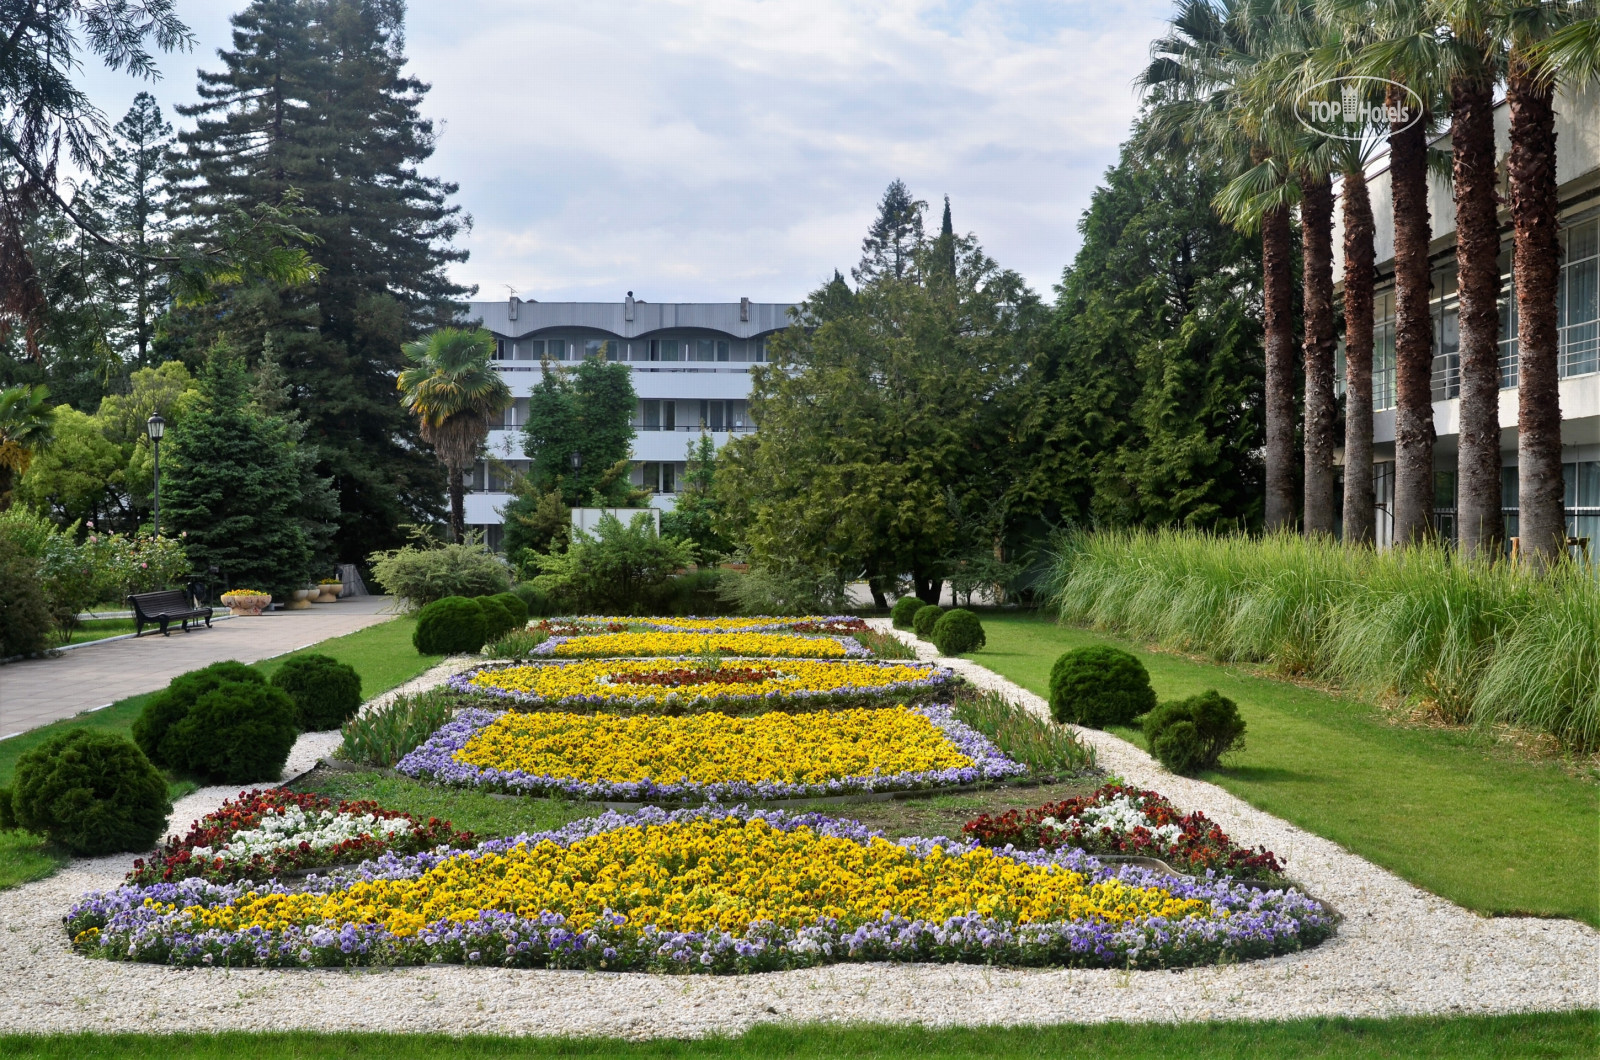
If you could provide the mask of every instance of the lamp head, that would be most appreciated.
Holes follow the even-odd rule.
[[[147,422],[147,430],[149,438],[154,442],[158,442],[164,436],[165,420],[158,412],[150,416]]]
[[[571,467],[575,471],[580,470],[582,465],[582,454],[578,451],[572,451],[570,458]]]

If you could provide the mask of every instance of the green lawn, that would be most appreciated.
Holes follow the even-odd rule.
[[[18,1058],[146,1057],[158,1060],[229,1060],[240,1055],[285,1058],[382,1058],[386,1060],[448,1056],[460,1060],[495,1057],[613,1057],[630,1060],[702,1057],[757,1060],[807,1058],[936,1060],[961,1057],[1109,1060],[1180,1057],[1417,1058],[1531,1058],[1592,1057],[1598,1044],[1595,1012],[1503,1016],[1377,1020],[1322,1019],[1265,1023],[1119,1024],[960,1028],[853,1025],[761,1025],[739,1036],[686,1040],[629,1041],[615,1038],[521,1038],[341,1033],[117,1035],[0,1036],[0,1055]]]
[[[338,638],[324,641],[295,653],[321,652],[353,666],[361,676],[363,698],[369,698],[409,680],[439,662],[440,656],[419,656],[410,642],[415,618],[406,615]],[[151,693],[123,699],[104,709],[70,718],[0,741],[0,786],[9,785],[18,757],[62,730],[83,727],[128,734]],[[64,859],[36,837],[17,833],[0,833],[0,890],[51,874]],[[253,666],[269,677],[290,655],[256,662]],[[182,778],[171,778],[174,799],[194,790],[195,784]]]
[[[135,620],[128,618],[112,618],[110,619],[92,619],[83,621],[72,632],[67,643],[76,644],[94,641],[116,636],[135,633]]]
[[[1555,763],[1518,760],[1457,731],[1392,724],[1372,705],[1233,668],[1150,651],[1104,634],[1055,624],[1047,618],[1015,614],[985,616],[988,646],[968,657],[1042,695],[1048,695],[1048,671],[1061,651],[1103,642],[1127,648],[1144,660],[1160,698],[1178,698],[1212,688],[1237,701],[1248,725],[1245,750],[1225,760],[1226,768],[1204,777],[1266,811],[1325,837],[1462,906],[1486,913],[1573,917],[1600,927],[1600,790],[1591,777],[1576,777]],[[1118,734],[1139,743],[1138,732],[1118,730]]]
[[[603,806],[559,798],[534,797],[498,798],[486,792],[435,785],[377,771],[336,772],[319,769],[293,785],[295,790],[313,792],[341,800],[373,799],[385,807],[410,813],[423,820],[434,817],[450,821],[457,829],[471,831],[484,838],[507,836],[558,829],[575,820],[603,812]]]

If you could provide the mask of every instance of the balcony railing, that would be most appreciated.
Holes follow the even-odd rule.
[[[747,433],[756,431],[756,425],[724,426],[684,425],[667,427],[663,426],[652,426],[635,423],[634,428],[639,431],[654,432],[697,432],[704,431],[708,433]]]

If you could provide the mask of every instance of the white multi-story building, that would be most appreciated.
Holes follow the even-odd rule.
[[[1557,169],[1562,258],[1558,297],[1560,399],[1568,534],[1589,539],[1591,559],[1600,540],[1600,88],[1557,96]],[[1446,540],[1455,537],[1457,445],[1460,420],[1459,332],[1453,195],[1449,175],[1437,174],[1431,178],[1429,199],[1432,233],[1434,347],[1433,406],[1437,442],[1435,450],[1435,523]],[[1396,369],[1395,358],[1393,217],[1386,156],[1368,173],[1374,219],[1378,281],[1375,297],[1375,345],[1373,359],[1374,445],[1377,529],[1381,545],[1391,540],[1394,491]],[[1502,427],[1503,503],[1508,537],[1517,534],[1517,482],[1518,364],[1517,325],[1512,289],[1510,213],[1502,206],[1500,378],[1499,421]],[[1503,101],[1495,112],[1497,162],[1503,179],[1509,143],[1509,112]],[[1342,259],[1342,232],[1335,232],[1335,255]],[[1342,274],[1342,260],[1335,260],[1335,276]]]
[[[655,490],[650,504],[670,509],[682,478],[688,448],[705,430],[719,448],[735,435],[756,429],[749,415],[750,367],[765,361],[767,338],[790,324],[792,305],[775,303],[652,303],[629,295],[620,303],[524,301],[514,296],[503,302],[471,302],[468,319],[488,330],[497,340],[495,363],[516,399],[500,423],[492,425],[487,447],[494,459],[518,471],[528,469],[523,444],[529,397],[541,378],[541,362],[569,363],[591,356],[628,363],[636,396],[632,482]],[[466,523],[483,531],[491,547],[498,547],[503,519],[499,510],[513,498],[490,461],[482,461],[468,480]]]

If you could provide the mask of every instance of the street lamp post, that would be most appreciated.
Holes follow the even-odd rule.
[[[154,461],[153,519],[155,536],[160,537],[159,487],[160,483],[159,456],[159,444],[164,434],[165,420],[159,413],[153,413],[147,421],[147,433],[152,442]]]
[[[573,471],[576,472],[580,470],[582,465],[582,454],[578,451],[573,451],[570,456],[570,461]]]

